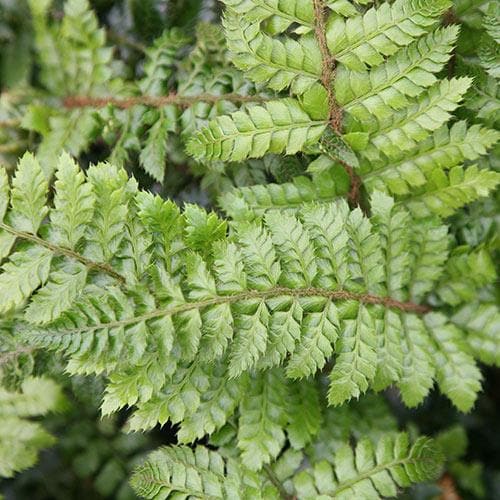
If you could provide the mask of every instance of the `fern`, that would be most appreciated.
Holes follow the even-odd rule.
[[[98,28],[96,16],[90,9],[88,2],[79,0],[65,2],[65,15],[61,24],[54,26],[47,23],[48,11],[52,2],[48,1],[40,2],[33,1],[29,2],[34,21],[35,37],[41,63],[41,79],[46,88],[55,96],[98,94],[106,90],[114,75],[110,66],[112,54],[111,48],[105,46],[105,35],[103,30]],[[82,109],[73,110],[69,113],[56,110],[47,109],[46,105],[35,103],[29,109],[23,120],[23,126],[41,133],[43,139],[39,149],[39,154],[45,170],[49,174],[54,171],[50,161],[51,156],[64,149],[76,155],[87,148],[99,126],[92,110]]]
[[[436,2],[411,0],[402,0],[394,3],[394,5],[382,4],[378,9],[374,8],[364,14],[345,20],[333,17],[326,30],[326,36],[329,49],[335,58],[351,69],[361,70],[368,66],[376,66],[383,62],[383,56],[393,55],[399,48],[407,45],[415,38],[425,33],[435,22],[435,18],[449,6],[449,2],[445,0]]]
[[[312,34],[302,36],[298,41],[291,38],[286,38],[282,41],[270,37],[261,31],[258,23],[249,22],[229,10],[225,15],[224,24],[229,49],[233,54],[233,62],[239,69],[244,70],[247,76],[252,80],[259,83],[264,82],[273,90],[282,90],[286,87],[291,86],[291,90],[297,94],[303,93],[319,80],[321,75],[321,59],[318,45]]]
[[[0,477],[12,477],[14,473],[32,466],[36,461],[38,452],[43,448],[52,445],[56,439],[38,423],[27,418],[42,415],[59,408],[64,404],[60,388],[51,380],[43,378],[28,378],[23,381],[20,392],[10,392],[0,387],[0,424],[2,429],[9,432],[0,434]]]
[[[332,463],[318,461],[304,470],[291,462],[293,485],[290,491],[279,492],[266,476],[252,474],[232,458],[224,458],[202,446],[197,446],[195,451],[184,447],[163,448],[152,453],[145,463],[137,469],[132,480],[133,488],[144,498],[166,498],[172,493],[179,493],[197,497],[232,498],[279,498],[283,493],[302,498],[346,498],[359,497],[382,498],[396,495],[398,489],[435,477],[442,463],[442,454],[433,447],[432,439],[420,438],[410,446],[406,433],[393,436],[387,435],[374,447],[368,439],[359,440],[354,450],[347,444],[338,449]]]
[[[208,128],[196,133],[190,140],[187,147],[188,152],[196,158],[219,159],[226,161],[239,161],[249,158],[261,157],[268,152],[293,154],[301,150],[305,145],[313,143],[318,140],[325,127],[324,121],[312,119],[296,100],[290,99],[278,101],[271,101],[262,106],[249,107],[247,112],[239,111],[230,116],[223,116],[210,123]]]
[[[132,485],[138,494],[144,498],[166,498],[172,493],[177,493],[197,497],[230,498],[242,498],[250,496],[259,495],[261,483],[257,475],[243,468],[234,460],[229,459],[225,461],[219,454],[199,445],[194,452],[190,448],[181,446],[160,449],[151,454],[146,463],[137,469],[132,479]]]
[[[417,482],[444,489],[451,474],[477,481],[478,471],[462,460],[466,439],[456,429],[432,439],[420,437],[413,421],[407,433],[396,434],[401,415],[374,393],[390,388],[408,408],[423,404],[436,384],[434,403],[444,394],[459,412],[469,412],[476,404],[484,376],[477,363],[499,366],[495,215],[499,201],[491,195],[500,181],[497,162],[498,14],[497,6],[465,1],[398,0],[391,2],[332,0],[227,0],[219,23],[189,23],[190,16],[216,21],[220,13],[212,6],[169,4],[166,31],[128,28],[125,40],[119,25],[160,9],[155,2],[100,5],[95,13],[87,0],[66,0],[60,15],[54,15],[52,0],[29,1],[35,62],[19,70],[25,85],[0,98],[0,154],[9,167],[0,169],[0,369],[0,424],[9,431],[0,436],[0,473],[7,476],[34,463],[38,450],[53,443],[53,438],[30,418],[61,407],[60,388],[38,373],[58,379],[95,375],[104,386],[100,409],[110,436],[116,431],[113,418],[133,433],[166,425],[175,445],[158,449],[139,465],[131,481],[137,494],[147,498],[385,498]],[[130,463],[98,454],[93,468],[105,464],[95,481],[99,494],[126,495],[120,484]],[[206,209],[217,198],[227,217]],[[27,151],[14,166],[17,151]],[[449,445],[456,435],[458,451]]]
[[[230,0],[226,4],[238,14],[244,17],[252,23],[259,23],[263,21],[267,21],[268,28],[273,34],[282,32],[295,23],[301,25],[301,31],[313,29],[314,19],[313,3],[309,1],[301,2],[294,0],[289,1],[267,0],[259,0],[255,2],[242,0]]]
[[[249,18],[248,2],[239,15],[229,10],[226,19],[226,32],[232,48],[239,54],[234,61],[249,77],[278,91],[290,85],[292,93],[301,95],[300,104],[287,100],[266,103],[264,107],[249,107],[247,111],[219,118],[189,141],[187,151],[197,159],[236,161],[263,156],[269,152],[284,152],[288,154],[311,150],[328,122],[326,107],[331,112],[337,105],[345,115],[343,139],[358,155],[338,156],[330,146],[331,163],[345,161],[359,171],[359,177],[370,193],[373,189],[386,190],[397,195],[409,195],[400,201],[421,217],[431,213],[446,217],[463,205],[485,195],[497,183],[496,174],[457,168],[448,176],[435,172],[436,161],[441,169],[458,167],[463,160],[478,158],[499,139],[497,133],[474,126],[468,129],[463,122],[447,128],[446,124],[471,85],[471,80],[466,78],[438,80],[436,76],[448,59],[458,32],[455,26],[433,30],[435,19],[446,6],[446,2],[436,4],[400,1],[391,6],[385,4],[345,19],[332,14],[325,33],[329,55],[317,49],[313,53],[322,53],[322,59],[308,76],[293,72],[294,63],[303,70],[307,61],[299,48],[291,49],[289,55],[282,39],[274,39],[259,28],[265,17]],[[307,200],[318,188],[307,191],[302,198],[295,196],[293,183],[282,187],[243,188],[236,196],[251,204],[257,212],[270,208],[282,208]],[[324,76],[330,57],[336,61],[334,88],[334,108]],[[243,32],[267,41],[242,47]],[[308,32],[292,43],[322,42]],[[226,195],[247,214],[253,210],[246,210],[234,195]],[[231,209],[227,198],[222,200],[223,207]],[[408,29],[396,21],[404,17]],[[330,200],[338,190],[330,186]],[[274,123],[268,115],[280,118],[280,123]],[[244,26],[243,31],[234,32],[235,26]],[[276,57],[281,57],[283,66],[278,66]],[[319,199],[329,200],[323,193]],[[410,188],[418,188],[414,194]]]
[[[313,471],[302,471],[294,479],[294,484],[301,498],[316,498],[320,495],[324,495],[328,498],[338,498],[367,497],[379,498],[396,496],[398,487],[406,487],[415,482],[420,482],[436,475],[436,469],[442,459],[439,453],[432,447],[432,442],[424,438],[418,440],[409,448],[407,435],[401,434],[394,437],[387,436],[378,442],[375,449],[368,439],[359,441],[354,451],[348,444],[338,449],[333,465],[323,462],[315,464]]]
[[[334,356],[328,399],[338,405],[367,391],[371,387],[381,388],[394,383],[400,386],[404,400],[413,406],[423,400],[436,377],[441,389],[462,411],[471,408],[479,387],[480,374],[464,340],[466,334],[450,325],[446,308],[438,314],[440,328],[417,317],[428,310],[423,297],[435,287],[447,256],[447,228],[431,221],[409,233],[410,215],[381,193],[373,196],[374,218],[371,222],[358,209],[350,212],[345,203],[306,207],[294,215],[267,214],[263,223],[234,223],[234,235],[228,238],[224,222],[193,207],[181,214],[174,205],[139,191],[124,172],[108,165],[92,166],[86,176],[64,155],[58,164],[53,205],[46,207],[44,200],[47,185],[38,162],[28,155],[21,161],[13,185],[10,206],[1,226],[4,237],[17,241],[3,267],[0,286],[11,291],[10,300],[3,304],[3,313],[17,310],[16,329],[30,344],[64,352],[70,357],[69,370],[74,373],[106,372],[110,378],[102,409],[107,414],[127,405],[138,405],[129,423],[134,430],[169,421],[181,423],[181,435],[188,439],[220,428],[238,404],[241,412],[239,445],[244,453],[247,439],[253,446],[272,443],[267,435],[245,437],[246,414],[252,414],[240,385],[251,370],[263,370],[263,386],[278,391],[278,382],[265,382],[274,371],[283,386],[279,407],[286,403],[287,377],[300,378],[316,374]],[[244,462],[254,468],[279,453],[286,423],[277,418],[276,448],[266,448],[258,462],[255,450]],[[441,379],[442,356],[447,357],[453,351],[466,372],[454,372]],[[190,422],[198,414],[218,410],[220,415],[194,431]],[[387,331],[387,342],[379,345],[377,332],[400,322],[414,334]],[[377,373],[377,365],[389,356],[393,370]],[[220,376],[238,380],[238,388],[221,387]],[[395,336],[408,344],[406,352],[395,349]],[[409,251],[419,255],[407,273]],[[221,389],[232,401],[221,406]],[[27,197],[28,188],[40,193],[38,198]],[[66,294],[64,302],[59,299],[62,289]],[[45,212],[49,219],[40,226]],[[397,234],[398,245],[391,243]]]

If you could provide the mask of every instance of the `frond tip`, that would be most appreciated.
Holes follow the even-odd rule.
[[[396,497],[399,488],[405,488],[414,483],[425,481],[438,477],[445,457],[432,439],[421,437],[412,446],[406,433],[395,435],[388,434],[382,437],[375,447],[368,439],[359,440],[354,450],[347,444],[338,449],[332,464],[325,461],[314,464],[314,469],[300,472],[294,477],[294,484],[299,498],[332,498],[339,499]]]

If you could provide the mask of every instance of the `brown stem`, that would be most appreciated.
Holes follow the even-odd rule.
[[[174,104],[181,107],[188,107],[198,102],[216,103],[222,101],[228,101],[241,103],[250,102],[262,102],[266,100],[259,96],[248,96],[231,93],[222,95],[202,94],[195,96],[183,96],[173,93],[163,96],[135,96],[124,98],[104,97],[82,96],[68,96],[63,99],[63,106],[69,109],[90,107],[97,108],[102,108],[108,105],[112,105],[121,109],[127,109],[138,105],[142,105],[152,107],[162,107],[170,104]]]
[[[315,32],[322,58],[322,68],[321,81],[327,92],[328,97],[329,121],[331,126],[337,134],[341,134],[342,116],[342,109],[338,104],[333,89],[333,82],[335,75],[335,59],[330,53],[327,45],[325,25],[325,7],[322,0],[313,0],[315,16]]]
[[[353,167],[346,163],[340,160],[336,160],[341,164],[348,175],[350,180],[350,189],[347,195],[348,201],[351,208],[360,207],[361,205],[361,191],[362,181],[360,177],[356,173]]]
[[[17,348],[13,351],[4,352],[0,352],[0,366],[1,366],[22,355],[23,354],[30,354],[37,349],[34,347],[22,346]]]
[[[327,92],[329,113],[329,123],[336,134],[341,135],[342,128],[343,110],[336,99],[333,87],[336,65],[335,59],[330,53],[327,45],[325,25],[325,7],[322,0],[313,0],[315,16],[315,33],[322,56],[322,68],[321,81]],[[360,206],[360,196],[361,180],[352,167],[346,163],[341,161],[341,163],[348,174],[350,179],[350,190],[348,195],[348,199],[351,207]]]
[[[193,302],[186,302],[175,306],[158,309],[136,316],[119,320],[73,328],[62,332],[71,334],[95,331],[104,328],[118,328],[156,318],[174,315],[194,310],[200,310],[220,304],[230,304],[253,299],[268,299],[281,296],[288,296],[297,298],[304,297],[322,297],[333,301],[337,300],[342,301],[352,300],[367,304],[381,305],[406,312],[418,314],[425,314],[431,311],[429,306],[408,302],[401,302],[390,297],[386,297],[350,292],[343,290],[331,290],[313,287],[294,289],[279,286],[271,289],[262,291],[252,290],[231,295],[221,295],[209,299]]]
[[[446,471],[439,480],[438,484],[441,490],[440,500],[461,500],[461,497],[457,491],[456,485],[454,480],[452,476]]]

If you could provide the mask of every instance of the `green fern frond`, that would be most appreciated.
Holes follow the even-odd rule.
[[[496,305],[492,303],[477,303],[473,302],[460,308],[451,319],[453,323],[467,332],[467,340],[475,356],[484,363],[489,365],[500,366],[500,350],[496,343],[497,333],[500,326],[500,313]]]
[[[455,248],[451,254],[446,264],[446,268],[437,292],[441,300],[453,306],[471,301],[480,293],[481,289],[495,282],[497,278],[496,270],[492,258],[488,249],[483,245],[472,249],[466,245]],[[474,272],[470,272],[473,268]]]
[[[370,121],[363,122],[361,126],[362,130],[370,134],[370,139],[367,148],[361,153],[369,160],[377,160],[382,153],[391,159],[400,155],[402,150],[410,150],[417,146],[418,142],[427,138],[429,134],[439,128],[451,118],[451,112],[456,109],[471,83],[471,78],[456,78],[451,80],[445,80],[438,82],[418,97],[416,103],[385,118],[380,119],[372,117]]]
[[[500,173],[479,169],[474,165],[466,168],[458,166],[453,168],[447,173],[437,170],[431,173],[427,182],[422,188],[414,190],[402,203],[417,217],[424,217],[434,214],[445,217],[450,215],[457,209],[481,197],[487,196],[500,182]]]
[[[410,151],[401,152],[398,157],[391,160],[384,158],[379,162],[371,162],[365,161],[361,163],[360,174],[366,187],[370,191],[377,189],[383,190],[387,189],[392,193],[399,195],[405,195],[409,193],[411,188],[419,187],[426,183],[426,177],[436,171],[443,169],[451,169],[466,160],[475,160],[484,155],[500,139],[500,133],[494,130],[484,128],[478,125],[467,126],[465,120],[454,123],[451,127],[445,126],[440,128]]]
[[[106,46],[105,33],[104,29],[98,27],[97,17],[86,0],[69,0],[64,5],[64,16],[62,22],[48,25],[47,18],[51,2],[39,2],[31,0],[30,5],[34,20],[36,46],[41,62],[41,78],[44,85],[54,96],[85,95],[108,93],[108,88],[114,76],[112,61],[112,49]],[[23,119],[23,127],[40,132],[43,138],[38,150],[38,155],[48,176],[53,173],[54,169],[50,160],[64,150],[76,155],[83,151],[93,139],[98,128],[98,120],[92,110],[84,109],[68,110],[51,108],[35,103],[28,108],[28,112]],[[40,121],[47,123],[40,130]]]
[[[155,499],[165,499],[173,495],[182,495],[197,498],[261,498],[262,482],[258,475],[241,466],[237,461],[231,458],[225,459],[218,453],[203,446],[197,446],[194,451],[187,446],[163,447],[150,454],[146,462],[137,468],[131,480],[132,486],[138,495],[144,498]]]
[[[29,377],[23,381],[20,392],[10,392],[0,387],[0,426],[3,431],[0,435],[0,477],[11,477],[17,472],[31,466],[36,462],[38,453],[41,449],[52,445],[55,441],[54,437],[46,431],[39,423],[32,422],[26,418],[48,414],[48,412],[62,408],[64,403],[62,392],[59,386],[49,379]]]
[[[346,19],[336,16],[331,16],[326,29],[326,36],[330,52],[337,60],[347,67],[354,70],[364,70],[367,65],[372,67],[380,65],[384,60],[384,56],[389,56],[393,54],[401,47],[407,46],[416,38],[424,34],[437,22],[439,15],[447,9],[451,3],[447,0],[432,1],[428,0],[398,0],[392,4],[384,3],[379,7],[370,9],[364,14]]]
[[[197,159],[220,159],[226,161],[241,161],[247,158],[255,158],[260,157],[267,153],[279,153],[294,154],[302,149],[305,145],[315,142],[326,127],[325,121],[319,120],[314,120],[307,114],[296,100],[292,98],[266,102],[264,106],[256,106],[250,107],[245,111],[238,111],[228,116],[221,116],[210,122],[207,128],[195,133],[188,143],[187,148],[188,153]]]
[[[138,191],[134,181],[128,179],[124,171],[105,164],[89,167],[85,177],[65,155],[60,159],[53,203],[42,207],[46,183],[34,158],[26,155],[13,182],[12,201],[0,228],[9,238],[17,240],[0,274],[0,287],[8,288],[12,299],[2,306],[4,312],[16,311],[16,329],[30,344],[67,353],[70,359],[68,370],[73,373],[108,373],[109,381],[102,409],[107,414],[127,405],[138,407],[129,424],[134,429],[150,428],[158,422],[189,422],[182,432],[184,439],[220,429],[236,406],[241,407],[243,394],[235,387],[224,397],[227,403],[221,408],[220,378],[226,374],[240,386],[251,370],[265,370],[262,377],[297,378],[312,376],[333,360],[329,398],[335,405],[356,397],[370,389],[393,383],[401,388],[405,401],[413,405],[420,403],[432,385],[437,368],[432,352],[445,352],[419,315],[428,312],[424,297],[439,286],[449,243],[446,227],[433,220],[415,223],[403,207],[385,195],[373,195],[371,220],[358,209],[350,212],[345,202],[307,206],[293,214],[267,213],[262,221],[232,223],[232,236],[226,236],[226,222],[191,205],[182,213],[171,203]],[[195,415],[214,411],[218,415],[195,430],[190,423]],[[36,212],[28,195],[28,185],[40,194]],[[456,391],[447,392],[462,410],[467,407]],[[61,290],[70,291],[65,301],[55,301]],[[475,388],[475,373],[471,368],[469,387]],[[394,331],[401,323],[411,334]],[[387,371],[378,366],[390,358]],[[469,408],[472,403],[469,391],[465,397]],[[403,342],[402,354],[394,345]],[[40,220],[40,213],[48,213],[48,219]],[[459,342],[456,352],[465,352]],[[75,182],[68,183],[69,171]]]
[[[263,215],[268,210],[294,211],[311,202],[322,203],[329,203],[342,193],[342,187],[337,185],[335,177],[329,171],[315,179],[304,176],[294,177],[291,182],[280,184],[271,183],[264,185],[260,184],[229,190],[220,197],[219,205],[230,218],[235,221],[252,220]]]
[[[436,478],[443,464],[443,456],[441,451],[435,447],[433,441],[427,438],[419,438],[414,444],[410,445],[408,436],[404,433],[393,436],[385,435],[375,446],[367,439],[360,440],[353,451],[350,445],[345,445],[337,450],[332,464],[325,461],[316,463],[312,469],[300,472],[292,479],[299,498],[334,498],[338,499],[359,498],[372,498],[376,499],[396,496],[399,488],[405,488],[414,483]]]
[[[338,101],[347,112],[360,121],[369,118],[373,115],[382,117],[408,105],[408,98],[417,97],[424,89],[433,85],[437,80],[435,73],[439,72],[450,57],[450,53],[458,34],[458,27],[450,26],[430,33],[414,42],[409,46],[398,51],[383,64],[370,71],[361,72],[348,70],[341,65],[336,74],[335,83],[335,94]]]
[[[266,20],[266,28],[272,34],[277,34],[285,31],[293,24],[299,24],[302,31],[312,30],[314,22],[314,11],[312,1],[288,0],[224,0],[224,4],[228,7],[251,23],[260,23]]]
[[[464,160],[475,160],[486,153],[498,140],[499,134],[495,131],[476,125],[467,128],[464,121],[454,123],[450,128],[443,126],[408,152],[401,150],[393,161],[382,155],[377,163],[362,160],[358,174],[369,194],[379,190],[396,194],[398,203],[405,206],[417,217],[425,217],[434,214],[447,217],[466,204],[488,195],[498,183],[498,176],[496,172],[471,166],[466,168],[461,165]],[[338,169],[332,168],[333,163],[328,159],[325,170],[313,171],[312,178],[301,176],[288,183],[247,186],[230,190],[219,199],[220,206],[233,220],[247,220],[263,216],[266,212],[275,210],[295,212],[311,201],[321,204],[330,203],[344,193]]]
[[[269,370],[250,380],[250,384],[240,406],[240,413],[238,433],[238,446],[241,451],[241,459],[246,466],[253,470],[260,470],[263,464],[277,457],[285,442],[285,433],[283,429],[287,420],[287,416],[284,410],[288,391],[286,380],[282,372],[275,370]]]
[[[290,86],[293,93],[302,94],[314,84],[320,80],[322,68],[321,57],[318,44],[315,38],[312,34],[300,36],[297,40],[289,37],[277,39],[273,38],[262,31],[258,23],[251,23],[237,13],[227,9],[223,21],[228,47],[232,55],[232,61],[250,80],[260,83],[265,82],[269,88],[280,91]]]
[[[354,449],[344,441],[331,460],[319,460],[301,465],[303,454],[287,451],[273,471],[272,481],[265,473],[253,473],[240,464],[235,458],[223,456],[202,446],[197,446],[194,450],[181,446],[164,447],[150,454],[145,463],[136,469],[131,482],[135,491],[143,498],[163,499],[179,493],[202,498],[278,498],[288,495],[306,499],[313,498],[383,498],[395,496],[400,488],[406,488],[415,483],[437,478],[443,465],[444,457],[439,447],[432,439],[421,437],[411,444],[406,433],[394,434],[388,433],[374,443],[367,436],[359,439]]]

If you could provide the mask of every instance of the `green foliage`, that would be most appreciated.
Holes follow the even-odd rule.
[[[374,447],[368,439],[359,441],[354,450],[348,445],[343,446],[337,451],[333,464],[322,462],[317,463],[312,471],[302,471],[293,479],[300,498],[316,498],[321,495],[331,498],[379,498],[396,496],[398,487],[406,487],[415,482],[421,482],[437,476],[442,462],[442,455],[433,445],[432,441],[426,438],[420,438],[410,447],[407,434],[401,434],[394,436],[386,435]]]
[[[411,445],[406,434],[391,435],[387,434],[374,447],[369,439],[359,440],[354,451],[348,443],[338,449],[332,462],[319,461],[301,470],[299,461],[292,470],[292,490],[285,493],[302,498],[353,498],[382,498],[395,496],[399,488],[437,477],[443,460],[441,453],[433,446],[432,440],[421,438]],[[144,498],[158,499],[166,498],[173,492],[197,497],[234,498],[279,498],[280,494],[265,475],[260,476],[247,470],[233,458],[225,458],[199,444],[194,451],[182,446],[165,448],[154,452],[143,465],[137,469],[132,479],[133,488]]]
[[[224,18],[224,25],[229,49],[233,55],[233,62],[239,69],[243,70],[248,78],[258,83],[265,82],[273,90],[282,90],[290,86],[292,91],[297,94],[302,94],[321,78],[321,56],[317,42],[311,33],[302,36],[297,40],[292,38],[274,39],[261,31],[259,24],[248,20],[254,17],[253,13],[247,13],[247,16],[242,16],[237,12],[228,10]]]
[[[395,53],[400,47],[404,47],[411,43],[415,38],[422,35],[436,23],[436,19],[451,3],[447,0],[432,1],[428,0],[398,0],[392,5],[384,3],[378,8],[372,8],[363,15],[358,15],[346,20],[331,15],[331,22],[327,25],[326,36],[329,49],[336,59],[350,69],[362,70],[369,66],[377,66],[383,62],[383,56],[389,56]]]
[[[10,392],[0,387],[0,427],[3,431],[0,437],[0,477],[11,477],[20,470],[30,467],[36,462],[38,453],[41,449],[52,445],[56,439],[39,424],[28,419],[38,416],[60,408],[63,404],[62,393],[58,385],[48,378],[32,378],[24,379],[20,392]]]
[[[493,368],[478,368],[478,363],[500,367],[498,292],[498,142],[499,7],[492,1],[450,0],[224,0],[224,13],[207,1],[140,2],[27,0],[25,8],[0,0],[1,83],[10,87],[0,100],[0,428],[0,474],[7,476],[34,463],[39,449],[53,444],[53,437],[30,418],[60,407],[60,381],[75,400],[72,416],[45,418],[45,427],[62,438],[55,454],[64,464],[43,463],[44,475],[67,467],[83,486],[77,493],[61,479],[48,495],[130,498],[133,492],[122,483],[143,450],[157,442],[165,444],[137,467],[131,483],[136,493],[147,498],[380,498],[396,496],[408,487],[405,498],[446,495],[447,484],[476,497],[492,493],[491,465],[468,461],[466,429],[454,426],[455,414],[476,408],[475,417],[464,419],[473,456],[478,456],[478,418],[485,418]],[[97,403],[83,397],[97,380],[102,421],[96,423]],[[26,495],[30,479],[14,483],[7,495]],[[419,427],[433,434],[442,420],[447,428],[434,439],[418,437]],[[215,199],[227,218],[215,211]]]
[[[284,444],[291,384],[285,377],[299,379],[317,374],[333,356],[328,401],[337,406],[366,392],[371,387],[380,389],[396,383],[405,402],[413,407],[421,402],[436,379],[440,388],[463,412],[473,407],[481,378],[462,330],[450,324],[448,309],[424,315],[427,294],[437,286],[448,252],[447,228],[432,220],[418,224],[388,196],[376,192],[372,198],[373,219],[366,218],[358,208],[350,212],[345,202],[321,206],[307,205],[295,215],[269,212],[262,222],[232,222],[233,235],[227,236],[225,222],[189,204],[183,214],[170,202],[137,190],[136,183],[128,179],[124,171],[105,164],[90,167],[85,175],[66,155],[60,158],[56,172],[55,195],[49,206],[45,204],[47,185],[39,164],[28,154],[20,162],[10,195],[6,185],[2,204],[8,209],[1,227],[11,246],[0,279],[0,286],[10,290],[10,299],[2,305],[4,313],[16,312],[14,329],[31,345],[66,353],[70,359],[68,370],[73,373],[107,373],[109,381],[102,408],[105,415],[125,406],[138,406],[130,421],[131,429],[146,429],[169,420],[180,425],[180,436],[188,441],[221,428],[238,406],[238,443],[244,464],[255,469],[277,455]],[[260,371],[245,392],[246,377]],[[221,383],[227,376],[235,386]],[[205,422],[193,428],[198,418]],[[475,269],[468,269],[472,281]]]
[[[234,113],[230,116],[222,116],[211,122],[208,128],[196,133],[190,140],[187,146],[187,151],[196,158],[219,159],[226,161],[239,161],[249,158],[255,158],[263,156],[266,152],[293,154],[303,149],[305,145],[313,143],[318,140],[325,127],[325,122],[320,120],[313,120],[296,100],[291,99],[266,102],[264,106],[249,107],[246,112],[240,111]]]
[[[245,498],[250,496],[259,495],[260,485],[257,475],[243,468],[234,460],[230,459],[226,461],[217,453],[202,446],[197,446],[194,452],[189,448],[180,446],[160,449],[151,454],[146,463],[137,469],[132,479],[132,485],[141,497],[153,499],[167,498],[172,492],[196,497],[233,498]]]

